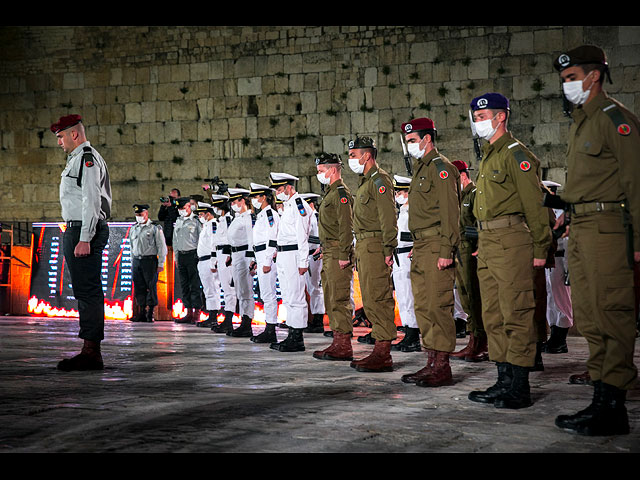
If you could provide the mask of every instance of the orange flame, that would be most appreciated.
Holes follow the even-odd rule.
[[[37,316],[73,318],[78,318],[79,314],[77,310],[73,309],[67,310],[68,309],[54,307],[49,303],[43,300],[39,300],[36,296],[32,296],[28,301],[27,310],[29,314]],[[111,301],[105,299],[105,320],[126,320],[132,318],[133,314],[133,301],[130,295],[123,302],[118,300]]]

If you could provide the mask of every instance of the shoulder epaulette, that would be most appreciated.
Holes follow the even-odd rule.
[[[301,198],[299,197],[295,198],[296,202],[299,212],[302,216],[306,216],[307,214],[307,213]]]
[[[338,189],[338,193],[340,198],[340,202],[346,205],[349,201],[349,197],[344,186],[339,186]]]
[[[90,146],[84,146],[83,149],[83,156],[81,162],[80,167],[77,178],[77,186],[81,188],[82,175],[84,166],[88,167],[92,167],[94,164],[94,157]]]
[[[371,177],[377,189],[379,194],[384,194],[386,190],[385,182],[383,177],[379,175],[376,175],[374,179],[374,176]]]
[[[214,221],[210,223],[212,223],[212,232],[214,235],[217,231],[217,222]]]
[[[228,216],[225,216],[226,221],[227,225],[228,228],[230,226],[232,222],[232,218],[231,217],[227,215]]]
[[[616,131],[621,135],[629,135],[631,129],[624,116],[616,104],[611,104],[601,110],[609,116],[609,117],[613,123],[616,128]]]
[[[436,156],[433,160],[433,161],[438,171],[438,175],[441,179],[445,180],[444,179],[448,178],[449,174],[445,164],[441,158]]]
[[[274,225],[274,219],[272,209],[268,209],[267,208],[266,213],[270,227]]]
[[[519,164],[519,169],[526,172],[530,170],[532,165],[530,161],[518,142],[515,142],[508,146],[508,149],[512,149],[517,146],[518,148],[512,151],[514,157]]]

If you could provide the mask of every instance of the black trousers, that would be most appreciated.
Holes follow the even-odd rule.
[[[157,273],[158,264],[158,260],[156,256],[148,256],[150,257],[134,258],[132,260],[133,280],[136,302],[141,307],[149,306],[154,307],[158,305],[157,291],[158,271]]]
[[[91,250],[88,257],[75,257],[74,250],[79,240],[81,227],[77,226],[68,227],[65,231],[63,239],[63,247],[64,257],[70,272],[73,293],[78,303],[79,321],[80,330],[79,337],[85,340],[94,341],[101,341],[104,337],[104,296],[101,277],[102,259],[102,252],[109,240],[109,228],[107,222],[101,220],[97,225],[95,234],[90,242]]]
[[[199,261],[196,250],[185,252],[178,252],[177,262],[179,279],[182,292],[182,298],[185,308],[193,308],[200,309],[202,305],[201,286],[199,274],[197,266]]]

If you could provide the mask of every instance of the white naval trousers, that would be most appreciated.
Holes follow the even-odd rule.
[[[211,312],[216,312],[221,308],[220,295],[220,283],[217,273],[211,271],[211,263],[209,259],[205,260],[198,261],[198,271],[205,298],[205,308]]]
[[[305,293],[307,273],[300,275],[298,269],[297,250],[290,251],[279,251],[277,254],[277,273],[281,292],[282,302],[286,309],[286,322],[287,326],[298,329],[307,327],[308,319],[308,308]]]
[[[260,296],[263,302],[266,323],[273,324],[279,323],[277,315],[278,311],[278,307],[276,291],[277,275],[277,268],[275,263],[271,263],[271,269],[268,273],[264,273],[263,268],[265,264],[263,260],[265,255],[260,255],[260,252],[256,252],[257,274],[260,291]]]
[[[397,259],[399,263],[394,259],[392,272],[399,314],[402,324],[411,328],[418,328],[417,320],[415,315],[414,306],[414,298],[412,290],[410,275],[411,261],[409,256],[410,252],[405,252],[397,254]]]
[[[217,271],[219,280],[223,294],[224,306],[225,311],[235,312],[236,308],[237,299],[235,291],[235,286],[232,285],[233,276],[232,274],[232,266],[226,266],[226,260],[229,255],[224,253],[223,254],[221,248],[217,252]]]
[[[249,266],[253,258],[246,256],[247,251],[240,251],[231,253],[232,259],[232,269],[235,289],[235,293],[239,303],[239,314],[242,316],[246,315],[253,319],[255,311],[255,302],[253,288],[253,277],[249,271]]]
[[[564,285],[564,269],[557,267],[550,269],[545,269],[547,296],[547,321],[550,326],[556,326],[562,328],[569,328],[573,326],[573,316],[570,286]],[[560,264],[560,262],[555,263]]]
[[[321,281],[322,259],[314,260],[312,255],[309,255],[309,270],[305,275],[307,291],[309,295],[309,305],[311,314],[324,314],[325,312],[324,296]]]

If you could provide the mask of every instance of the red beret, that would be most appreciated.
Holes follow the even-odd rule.
[[[460,172],[466,171],[468,170],[468,166],[466,162],[458,160],[452,161],[452,163]]]
[[[417,130],[434,130],[435,128],[434,122],[430,119],[425,117],[426,118],[418,118],[402,124],[402,128],[403,132],[407,134]]]
[[[59,119],[57,123],[52,124],[50,128],[54,134],[73,126],[81,122],[81,116],[76,114],[72,114],[70,115],[64,116]]]

